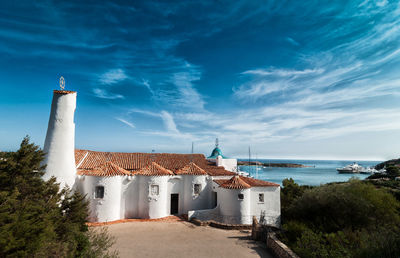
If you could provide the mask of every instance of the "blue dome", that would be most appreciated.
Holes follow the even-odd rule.
[[[221,158],[226,158],[226,157],[222,155],[222,151],[217,147],[215,147],[212,152],[210,156],[207,158],[212,159],[214,159],[218,157],[220,155],[223,157]]]

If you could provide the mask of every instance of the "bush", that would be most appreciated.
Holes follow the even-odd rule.
[[[282,182],[283,187],[281,191],[281,203],[282,217],[282,221],[286,220],[284,215],[287,214],[287,210],[293,202],[297,199],[302,196],[305,191],[305,190],[313,188],[310,186],[301,186],[294,182],[295,181],[291,178],[287,179],[284,179]]]
[[[29,138],[25,137],[21,144],[20,148],[17,152],[7,153],[6,158],[0,159],[0,257],[10,256],[14,257],[92,257],[93,252],[98,257],[108,257],[117,255],[106,250],[114,242],[105,232],[97,234],[89,230],[85,223],[88,213],[88,204],[83,196],[76,192],[72,193],[68,188],[60,189],[54,177],[47,181],[42,180],[45,166],[40,165],[45,155],[38,147],[29,142]],[[107,240],[108,245],[103,244]]]
[[[283,225],[284,233],[281,237],[284,242],[288,243],[290,247],[302,257],[397,257],[400,253],[400,218],[399,214],[400,204],[393,196],[383,189],[377,189],[372,184],[351,179],[348,183],[325,185],[307,190],[288,207],[283,215],[286,219]]]

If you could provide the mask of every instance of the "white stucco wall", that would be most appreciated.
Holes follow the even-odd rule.
[[[184,188],[185,180],[183,176],[173,176],[169,177],[168,182],[167,205],[168,214],[172,214],[170,209],[171,205],[171,194],[177,194],[179,195],[178,206],[178,213],[183,215],[184,211],[184,202],[185,204],[184,197]]]
[[[280,217],[281,213],[280,196],[280,187],[251,187],[251,215],[256,216],[259,221],[262,210],[265,212],[265,219],[268,224],[278,227],[280,226]],[[264,202],[259,202],[259,194],[264,193]]]
[[[217,191],[218,198],[218,204],[220,208],[221,218],[223,223],[236,224],[252,224],[252,218],[250,213],[251,195],[250,189],[227,189],[219,187]],[[243,200],[238,199],[238,194],[243,194],[244,196]]]
[[[165,217],[171,215],[171,194],[179,194],[179,214],[186,214],[190,212],[192,216],[199,216],[203,219],[208,216],[212,219],[223,223],[238,224],[251,224],[253,215],[260,219],[261,212],[265,210],[265,218],[269,224],[279,227],[280,223],[280,187],[254,187],[250,189],[228,189],[222,188],[212,181],[212,177],[202,176],[182,175],[184,176],[131,176],[98,177],[92,176],[77,176],[77,189],[83,192],[90,201],[90,221],[104,222],[128,218],[149,218],[153,219]],[[104,199],[94,199],[95,186],[104,186]],[[193,193],[193,184],[200,184],[203,188],[198,196]],[[151,185],[159,185],[159,194],[154,196],[151,192]],[[217,192],[217,208],[213,209],[213,191]],[[264,203],[259,202],[259,193],[264,193]],[[244,199],[240,200],[237,194],[244,194]]]
[[[122,181],[121,192],[122,190],[121,197],[121,218],[138,218],[138,212],[139,190],[139,177],[135,176],[125,176],[123,180]]]
[[[183,214],[187,214],[189,210],[200,210],[209,208],[210,206],[209,202],[210,198],[210,192],[211,188],[208,184],[207,175],[183,175],[184,181],[184,187],[183,191],[184,195],[184,200],[183,207],[181,211]],[[194,194],[194,184],[201,184],[201,190],[199,194]]]
[[[159,194],[157,195],[152,195],[150,192],[148,197],[149,205],[149,218],[153,219],[156,218],[160,218],[165,217],[169,215],[169,206],[167,202],[168,198],[168,189],[167,184],[168,180],[168,176],[157,176],[153,177],[150,177],[150,179],[147,186],[149,193],[151,185],[158,185],[159,187]]]
[[[67,185],[72,188],[75,182],[76,173],[74,152],[75,146],[75,133],[74,114],[76,106],[76,93],[61,94],[55,92],[53,97],[47,132],[43,150],[46,154],[43,164],[47,164],[47,165],[43,179],[48,180],[51,176],[55,176],[60,184],[61,188]]]
[[[229,171],[236,172],[237,168],[237,159],[222,159],[222,165],[225,169]]]
[[[149,219],[161,218],[169,215],[168,190],[168,182],[169,176],[139,176],[139,186],[138,215],[139,218],[151,218]],[[159,185],[159,194],[154,196],[151,192],[151,185]]]
[[[102,222],[118,220],[122,218],[121,215],[121,187],[122,181],[125,178],[121,176],[105,177],[89,176],[85,176],[84,180],[84,190],[90,202],[89,206],[90,210],[89,220],[92,221]],[[95,199],[95,186],[104,186],[104,197],[101,199]]]
[[[215,159],[206,159],[216,164],[216,166],[221,166],[225,168],[225,169],[229,171],[236,172],[237,170],[237,159],[224,159],[220,156],[219,156]]]
[[[212,209],[196,210],[194,210],[188,211],[188,220],[190,220],[194,218],[205,221],[209,220],[220,221],[221,221],[220,209],[219,206],[216,207]]]

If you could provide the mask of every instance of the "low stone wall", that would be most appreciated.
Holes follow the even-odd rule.
[[[195,218],[202,221],[208,221],[210,220],[221,221],[221,218],[219,210],[219,206],[217,206],[217,207],[213,209],[199,210],[188,211],[188,220],[190,220],[193,218]]]
[[[274,257],[283,258],[300,258],[299,256],[295,254],[292,250],[279,240],[276,237],[275,233],[271,232],[267,234],[266,244],[268,249],[276,256]]]
[[[295,254],[292,250],[277,238],[275,232],[279,232],[280,229],[271,225],[261,225],[258,221],[256,217],[253,217],[252,232],[251,236],[253,240],[266,242],[266,246],[272,253],[275,257],[282,258],[299,258],[299,256]]]
[[[229,230],[245,230],[251,229],[252,226],[250,225],[236,224],[230,224],[222,223],[215,221],[211,220],[205,221],[200,220],[196,218],[193,218],[189,221],[196,225],[201,226],[209,226],[222,229]]]

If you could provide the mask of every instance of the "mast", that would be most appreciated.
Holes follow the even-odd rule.
[[[256,179],[258,179],[258,162],[257,164],[258,160],[258,157],[256,152],[256,158],[255,162],[256,170]]]
[[[250,164],[251,160],[251,154],[250,145],[248,149],[249,157],[248,165],[249,167],[249,174],[251,177],[251,162]]]

